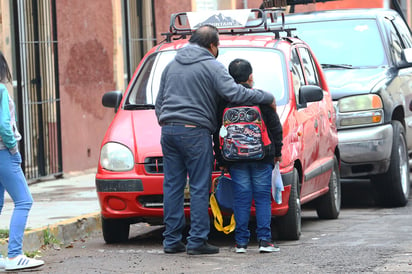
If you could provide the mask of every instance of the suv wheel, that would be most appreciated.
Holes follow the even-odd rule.
[[[293,180],[291,186],[289,201],[289,208],[287,214],[276,219],[276,226],[279,238],[285,240],[299,240],[301,233],[301,207],[299,193],[299,177],[298,172],[296,168],[294,168],[293,173]]]
[[[338,218],[340,212],[341,202],[341,192],[340,175],[338,161],[335,155],[334,160],[333,167],[329,182],[329,191],[324,195],[318,198],[316,202],[316,209],[318,217],[322,219],[334,219]]]
[[[107,244],[116,243],[127,241],[129,236],[130,224],[127,222],[121,219],[108,219],[101,217],[102,223],[102,227],[103,237],[105,241]]]
[[[372,182],[377,190],[377,202],[384,206],[405,206],[408,201],[410,190],[409,165],[409,160],[405,138],[405,132],[402,124],[398,121],[392,121],[393,131],[393,140],[389,170],[381,175],[372,177]]]

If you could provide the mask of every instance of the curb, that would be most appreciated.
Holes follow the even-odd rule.
[[[57,240],[58,245],[66,246],[74,241],[88,236],[93,232],[101,230],[101,217],[100,212],[96,212],[76,217],[51,225],[45,226],[41,228],[26,231],[24,234],[23,247],[23,252],[31,252],[39,250],[46,245],[45,241],[53,244],[53,241]],[[3,254],[7,254],[8,239],[4,239],[0,241],[0,252]]]

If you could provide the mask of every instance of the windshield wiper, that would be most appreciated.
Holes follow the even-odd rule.
[[[321,64],[322,68],[339,68],[352,69],[353,67],[352,65],[346,64]]]
[[[126,110],[130,110],[147,109],[155,109],[155,106],[152,104],[128,104],[124,106],[124,109]]]

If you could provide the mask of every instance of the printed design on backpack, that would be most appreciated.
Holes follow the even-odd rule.
[[[263,120],[259,106],[239,106],[237,107],[228,107],[224,109],[222,126],[219,133],[220,137],[220,146],[223,158],[228,161],[249,160],[259,160],[265,157],[265,147],[271,144],[268,134],[267,129]]]

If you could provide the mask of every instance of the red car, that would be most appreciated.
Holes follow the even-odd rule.
[[[225,20],[225,28],[220,30],[219,60],[227,66],[233,59],[240,57],[249,60],[254,70],[255,87],[274,93],[277,101],[277,110],[283,126],[283,140],[282,161],[280,166],[284,187],[281,204],[272,203],[273,228],[281,240],[298,240],[301,233],[301,204],[312,201],[320,218],[331,219],[337,218],[340,212],[341,194],[339,175],[339,154],[335,112],[329,90],[320,65],[308,45],[301,40],[293,36],[293,30],[281,28],[272,29],[267,11],[253,10],[212,11],[217,14],[204,15],[205,19]],[[193,13],[182,13],[172,16],[170,32],[166,34],[166,41],[158,45],[148,52],[140,63],[124,95],[118,91],[109,92],[104,95],[102,102],[104,106],[114,108],[117,113],[103,139],[96,177],[96,187],[101,207],[103,236],[106,243],[120,242],[128,239],[130,224],[141,222],[152,224],[163,224],[162,190],[163,178],[162,153],[160,142],[160,128],[155,115],[154,106],[163,69],[174,57],[178,49],[185,46],[192,31],[190,27],[181,26],[176,22],[190,22],[198,15]],[[190,203],[190,193],[186,194],[185,214],[189,219]],[[228,27],[228,20],[245,23],[241,26]],[[250,15],[254,15],[256,19],[250,22]],[[237,13],[244,14],[233,20]],[[255,210],[252,206],[251,215],[255,215]],[[180,21],[183,16],[190,20]],[[220,24],[209,20],[210,24]],[[212,176],[220,175],[218,171]]]

